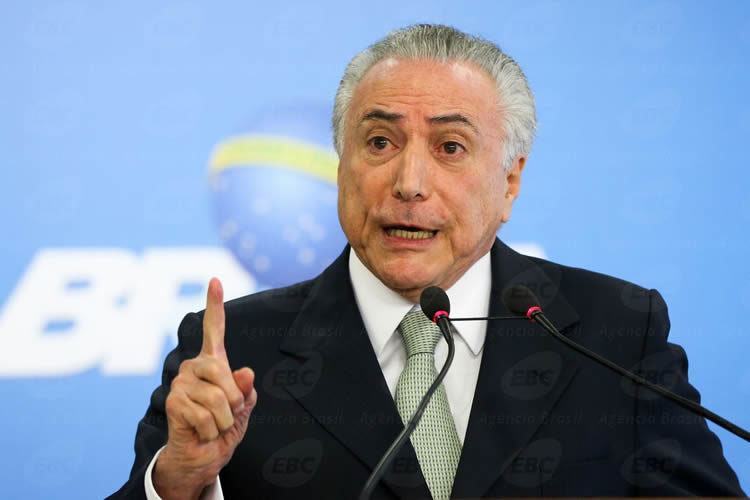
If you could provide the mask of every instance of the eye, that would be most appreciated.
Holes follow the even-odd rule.
[[[390,142],[390,140],[383,136],[376,136],[372,138],[367,142],[373,147],[378,150],[383,150],[387,148]]]
[[[458,153],[465,148],[459,143],[454,141],[447,141],[440,146],[443,151],[449,155],[454,155]]]

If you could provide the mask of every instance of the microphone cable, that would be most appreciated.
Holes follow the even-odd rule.
[[[418,424],[433,395],[444,379],[453,361],[455,353],[455,345],[449,323],[448,312],[450,308],[447,295],[443,290],[437,287],[430,287],[424,290],[420,298],[421,309],[431,320],[437,324],[448,345],[448,354],[441,370],[421,400],[416,410],[403,429],[386,451],[371,473],[359,496],[359,500],[368,500],[376,486]],[[437,298],[435,294],[443,294]]]

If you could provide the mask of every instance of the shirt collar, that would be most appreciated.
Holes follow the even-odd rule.
[[[375,353],[379,357],[389,339],[393,335],[404,316],[413,308],[414,304],[386,286],[362,263],[352,248],[349,255],[349,266],[350,276],[358,307]],[[451,315],[458,317],[487,317],[491,285],[491,264],[489,251],[474,263],[454,285],[446,291],[451,302]],[[476,356],[481,352],[486,334],[486,320],[454,323],[459,336]]]

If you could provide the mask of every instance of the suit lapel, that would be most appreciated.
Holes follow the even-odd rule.
[[[377,360],[357,307],[349,276],[347,247],[341,256],[314,282],[303,307],[289,331],[298,333],[286,337],[279,349],[301,367],[314,358],[320,360],[320,376],[312,389],[297,385],[285,388],[320,424],[368,467],[372,469],[403,426]],[[459,497],[480,497],[496,482],[544,421],[579,369],[574,356],[536,324],[520,321],[489,322],[473,405],[452,496]],[[492,286],[489,311],[491,315],[509,315],[501,300],[502,291],[511,284],[524,284],[534,291],[550,319],[563,331],[578,321],[577,313],[558,292],[559,277],[546,273],[531,260],[515,252],[498,240],[491,250]],[[398,496],[430,498],[411,443],[407,442],[382,481]]]
[[[299,334],[287,336],[280,349],[301,367],[313,358],[319,360],[320,376],[312,388],[298,385],[287,387],[287,391],[329,432],[365,464],[372,469],[403,427],[401,420],[378,363],[358,309],[350,281],[348,266],[349,246],[342,254],[314,283],[303,307],[290,330]],[[389,470],[382,481],[399,497],[430,497],[411,444],[407,442]]]
[[[483,496],[533,436],[537,429],[543,422],[578,370],[574,355],[537,325],[524,320],[489,322],[473,404],[462,454],[453,489],[453,497],[478,497]],[[501,300],[502,291],[509,285],[524,284],[534,291],[547,315],[561,331],[579,321],[577,314],[558,292],[559,276],[549,276],[531,260],[515,252],[497,239],[491,252],[492,272],[492,286],[489,311],[491,315],[510,315]]]

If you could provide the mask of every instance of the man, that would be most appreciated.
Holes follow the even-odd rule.
[[[350,245],[335,262],[314,280],[224,303],[219,280],[210,281],[205,312],[187,315],[179,328],[179,346],[166,358],[163,381],[137,431],[135,461],[130,479],[114,497],[148,498],[354,498],[404,423],[447,356],[445,343],[415,305],[423,289],[434,284],[448,291],[455,316],[507,315],[499,296],[507,286],[521,282],[536,292],[548,315],[566,335],[623,366],[658,374],[679,394],[697,400],[699,396],[687,381],[685,352],[666,341],[670,322],[661,295],[610,277],[519,255],[495,238],[500,226],[509,220],[533,137],[535,118],[533,98],[519,66],[494,45],[445,26],[419,25],[396,31],[355,57],[347,68],[336,96],[333,125],[338,156],[339,218]],[[631,385],[553,340],[536,325],[524,322],[457,324],[455,363],[412,436],[374,492],[375,498],[428,498],[541,495],[743,495],[735,475],[722,456],[721,444],[702,421],[662,398]]]

